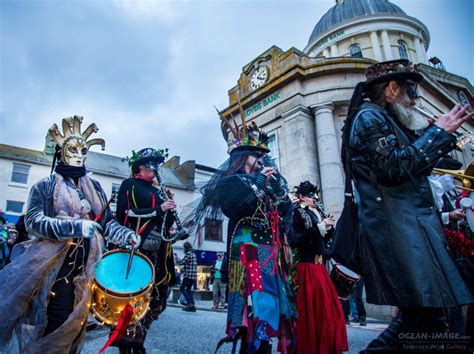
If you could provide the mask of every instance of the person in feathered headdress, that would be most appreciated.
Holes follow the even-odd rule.
[[[10,314],[0,321],[0,352],[45,353],[74,353],[80,351],[88,316],[92,292],[91,284],[95,276],[95,269],[101,257],[103,245],[103,236],[108,239],[111,235],[125,243],[136,241],[134,233],[116,222],[108,205],[107,198],[99,183],[88,176],[85,164],[89,148],[95,144],[106,145],[102,139],[87,140],[92,133],[98,130],[94,123],[81,133],[82,117],[63,118],[63,135],[55,123],[50,129],[50,133],[57,144],[55,159],[60,160],[56,166],[53,162],[54,173],[33,185],[28,200],[25,219],[26,229],[36,239],[18,244],[13,250],[12,262],[0,272],[0,312]]]
[[[254,122],[248,125],[244,122],[240,130],[236,126],[228,125],[234,136],[234,146],[230,152],[230,158],[222,165],[211,179],[201,190],[203,196],[194,219],[199,225],[205,218],[219,218],[219,211],[229,218],[227,249],[228,260],[221,269],[221,282],[228,284],[227,341],[241,339],[241,353],[271,352],[270,340],[278,336],[281,348],[288,348],[292,343],[292,328],[296,312],[291,300],[285,267],[289,261],[285,257],[284,246],[286,242],[285,223],[291,214],[293,208],[285,187],[285,181],[276,168],[268,165],[268,138],[265,132],[261,131]]]
[[[345,320],[341,305],[334,286],[326,270],[326,262],[328,255],[327,245],[331,237],[335,221],[331,215],[326,215],[318,202],[318,188],[309,181],[304,181],[297,186],[294,193],[296,208],[294,215],[292,232],[290,236],[290,244],[294,253],[294,269],[292,281],[296,294],[296,303],[299,315],[296,322],[296,352],[301,354],[318,353],[341,353],[348,350],[348,346]]]

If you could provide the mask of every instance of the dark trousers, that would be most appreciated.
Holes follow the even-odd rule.
[[[194,279],[184,278],[181,284],[180,289],[181,292],[185,298],[187,302],[188,306],[194,306],[194,300],[191,291],[191,289],[194,283]]]
[[[47,307],[47,325],[43,335],[45,336],[57,329],[68,319],[69,315],[73,312],[74,308],[75,299],[73,279],[82,272],[81,268],[87,261],[88,254],[89,240],[86,239],[83,243],[83,246],[78,248],[75,256],[70,255],[75,247],[71,246],[65,259],[59,271],[54,284],[51,290],[54,295],[51,295]],[[63,278],[67,277],[67,281],[68,282]]]
[[[352,295],[354,300],[359,318],[361,317],[365,317],[366,316],[366,312],[362,297],[362,294],[364,285],[364,281],[361,279],[356,283],[355,287],[353,295]]]

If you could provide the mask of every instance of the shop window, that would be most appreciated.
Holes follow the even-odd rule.
[[[11,212],[21,214],[23,210],[23,208],[24,202],[15,201],[7,200],[6,209],[7,212]]]
[[[409,59],[407,46],[405,42],[401,40],[399,40],[398,43],[398,47],[400,58]]]
[[[23,184],[27,184],[28,177],[30,168],[32,166],[14,163],[13,164],[13,169],[12,173],[11,182],[13,182]]]
[[[216,241],[222,241],[222,226],[223,222],[222,220],[207,218],[205,220],[205,240]]]
[[[356,57],[361,58],[363,57],[361,48],[359,44],[355,43],[356,44],[352,44],[349,48],[349,53],[351,57]]]

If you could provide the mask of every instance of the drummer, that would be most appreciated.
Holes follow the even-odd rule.
[[[297,185],[295,194],[292,199],[296,206],[293,222],[293,233],[290,242],[293,252],[295,268],[293,283],[295,287],[298,316],[296,324],[296,352],[301,354],[310,353],[341,353],[348,350],[347,335],[343,311],[335,289],[325,267],[325,256],[327,252],[327,242],[331,236],[335,221],[331,215],[326,215],[321,207],[317,202],[317,187],[307,180]]]
[[[141,242],[138,250],[151,260],[155,268],[155,285],[152,292],[149,310],[144,318],[120,340],[111,345],[119,346],[120,353],[145,353],[144,342],[150,325],[166,307],[166,303],[168,287],[176,283],[173,254],[170,242],[163,242],[162,237],[169,238],[174,220],[171,213],[166,212],[177,207],[170,194],[165,197],[157,187],[155,178],[160,164],[164,162],[167,155],[167,149],[161,150],[146,147],[138,152],[132,151],[132,157],[128,159],[132,177],[123,181],[118,192],[117,208],[116,215],[118,222],[136,232]]]

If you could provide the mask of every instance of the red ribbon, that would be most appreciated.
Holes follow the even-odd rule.
[[[133,314],[133,308],[128,303],[123,310],[120,317],[116,327],[114,331],[111,335],[108,340],[99,352],[101,354],[116,340],[120,340],[123,336],[132,318]]]

